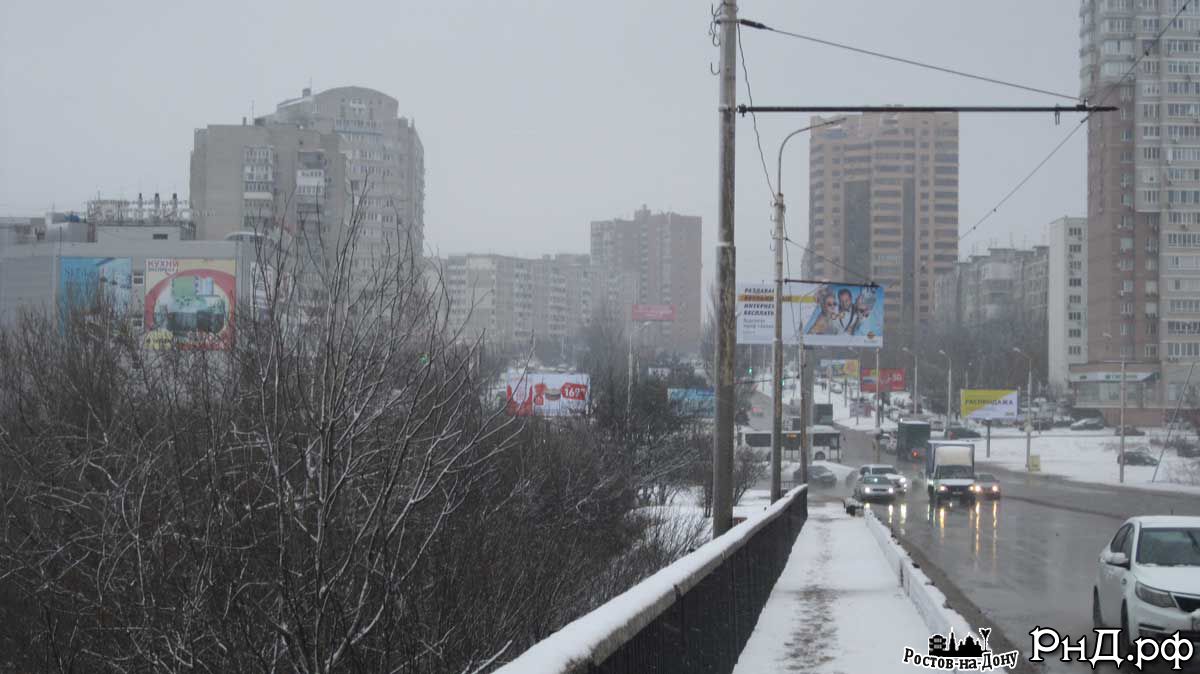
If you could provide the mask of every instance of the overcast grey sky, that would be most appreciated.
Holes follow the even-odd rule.
[[[376,88],[398,98],[402,113],[415,118],[426,152],[426,236],[439,253],[490,252],[523,255],[588,251],[588,221],[630,215],[640,204],[704,217],[705,284],[710,282],[717,213],[717,79],[708,72],[718,55],[707,36],[710,3],[702,0],[524,1],[226,2],[165,3],[136,0],[116,2],[4,2],[0,13],[0,215],[37,214],[51,207],[80,209],[88,197],[186,192],[193,129],[212,123],[237,123],[252,108],[261,115],[311,82],[315,90],[353,84]],[[741,15],[773,26],[1071,94],[1078,93],[1078,2],[1072,0],[744,1]],[[751,83],[757,104],[1049,104],[1067,101],[952,77],[772,34],[742,29]],[[1077,122],[1073,114],[1056,127],[1051,115],[989,116],[961,118],[960,228],[963,232],[990,210]],[[1060,216],[1085,214],[1085,132],[1081,131],[1011,201],[962,244],[961,255],[986,246],[1041,242],[1045,223]],[[750,281],[770,276],[770,199],[748,117],[737,130],[737,234],[739,277]],[[807,141],[791,142],[783,173],[791,238],[807,239]],[[782,137],[808,120],[796,114],[759,117],[764,149],[771,165]],[[739,102],[747,100],[739,68]]]

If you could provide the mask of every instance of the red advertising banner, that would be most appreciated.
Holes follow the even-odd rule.
[[[894,369],[882,368],[883,385],[880,391],[885,392],[897,392],[906,390],[905,371],[899,368]],[[872,393],[876,391],[876,373],[874,368],[861,368],[860,389],[862,393]]]
[[[675,305],[670,305],[634,304],[632,307],[632,320],[637,321],[674,321],[676,316]]]
[[[590,378],[587,374],[574,373],[554,374],[511,372],[506,375],[506,384],[505,388],[507,413],[514,416],[561,416],[586,414],[589,396]]]

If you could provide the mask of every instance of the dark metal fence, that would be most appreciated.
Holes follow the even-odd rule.
[[[608,603],[564,628],[500,670],[504,674],[530,673],[547,674],[727,674],[732,671],[785,564],[807,517],[807,488],[802,485],[763,513],[733,528],[730,532],[659,572]]]

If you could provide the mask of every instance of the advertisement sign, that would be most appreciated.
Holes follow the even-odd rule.
[[[234,306],[236,301],[235,261],[226,259],[193,259],[154,258],[146,260],[145,283],[146,290],[144,313],[146,335],[143,344],[152,349],[182,348],[187,349],[227,349],[232,340]]]
[[[65,318],[68,312],[73,310],[92,314],[103,305],[118,315],[124,315],[129,309],[132,292],[131,258],[69,257],[61,257],[57,298],[60,315]]]
[[[807,282],[789,282],[784,284],[784,295],[782,301],[783,341],[789,345],[803,344],[811,346],[881,348],[883,343],[884,287],[875,285],[840,284]],[[774,283],[763,282],[755,284],[739,284],[737,296],[737,340],[739,344],[772,344],[775,324],[774,305]]]
[[[1121,382],[1121,374],[1119,370],[1112,372],[1097,372],[1073,373],[1069,375],[1069,381],[1074,382]],[[1127,371],[1125,374],[1125,381],[1143,381],[1150,378],[1155,374],[1152,372],[1133,372]]]
[[[900,392],[906,390],[906,384],[904,370],[899,368],[882,368],[882,387],[879,392]],[[876,384],[876,373],[874,368],[866,368],[861,370],[860,385],[860,391],[864,393],[874,393]]]
[[[859,379],[859,370],[860,362],[856,359],[822,359],[820,362],[820,369],[835,379]]]
[[[710,389],[693,389],[671,388],[668,391],[668,400],[679,414],[698,416],[715,416],[715,393]]]
[[[671,374],[671,369],[667,367],[649,367],[647,370],[648,376],[659,379],[668,379]]]
[[[634,304],[632,307],[632,321],[664,321],[669,322],[675,320],[675,306],[668,304],[659,305],[649,304]]]
[[[960,390],[960,408],[963,416],[968,419],[979,421],[1011,419],[1018,418],[1018,402],[1019,392],[1015,390]]]
[[[590,388],[590,378],[588,374],[574,373],[532,373],[513,371],[505,375],[506,382],[505,389],[507,412],[514,416],[564,416],[587,413]]]

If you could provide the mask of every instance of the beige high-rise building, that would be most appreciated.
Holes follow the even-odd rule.
[[[638,344],[683,355],[699,354],[703,295],[701,279],[701,218],[669,212],[652,213],[644,205],[631,220],[617,219],[591,222],[591,251],[593,288],[592,297],[593,320],[617,320],[625,322],[627,329],[637,329]],[[632,307],[636,305],[669,305],[674,307],[675,317],[673,321],[644,322],[639,328],[632,328]]]
[[[882,113],[847,117],[842,123],[814,130],[810,146],[810,205],[808,247],[812,250],[804,255],[803,275],[807,279],[863,283],[869,280],[885,286],[885,338],[888,348],[913,345],[933,316],[936,275],[952,270],[958,258],[958,196],[959,192],[958,119],[955,113],[918,114]],[[828,121],[815,116],[812,124]]]
[[[1090,115],[1088,122],[1088,170],[1086,244],[1086,363],[1068,367],[1076,406],[1100,409],[1111,423],[1118,417],[1121,360],[1127,361],[1127,424],[1159,423],[1179,402],[1191,361],[1200,359],[1200,226],[1200,64],[1200,3],[1177,0],[1083,0],[1080,5],[1080,94],[1094,104],[1119,106],[1119,111]],[[1184,399],[1195,405],[1196,383]]]

